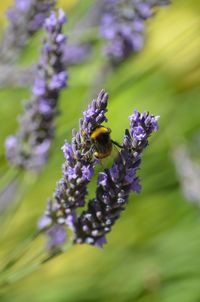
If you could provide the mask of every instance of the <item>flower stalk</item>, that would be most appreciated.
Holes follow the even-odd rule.
[[[39,222],[39,228],[47,233],[48,241],[48,249],[54,249],[63,244],[67,239],[66,229],[69,228],[73,231],[73,243],[87,243],[101,247],[106,241],[106,234],[110,232],[112,227],[123,211],[128,201],[128,198],[131,192],[139,193],[141,188],[137,174],[140,167],[142,153],[147,146],[149,137],[153,132],[158,130],[157,117],[153,116],[146,112],[143,115],[136,110],[130,117],[130,130],[126,129],[123,143],[115,160],[111,168],[99,173],[98,181],[95,198],[89,201],[87,208],[78,215],[77,210],[85,205],[85,200],[87,193],[87,187],[94,173],[94,167],[97,162],[94,156],[95,147],[91,138],[92,131],[101,125],[106,120],[105,113],[107,110],[107,105],[108,95],[103,89],[98,96],[97,100],[94,100],[88,108],[83,114],[84,116],[80,121],[80,128],[79,132],[73,131],[72,143],[65,142],[63,149],[65,157],[65,162],[63,166],[63,177],[58,183],[54,194],[54,198],[49,201],[44,215]]]
[[[62,28],[66,21],[65,13],[60,9],[57,16],[54,11],[46,20],[44,26],[46,33],[46,37],[43,42],[43,46],[32,91],[33,96],[31,100],[25,104],[25,109],[24,113],[19,120],[19,129],[16,135],[9,136],[6,141],[6,154],[10,164],[27,170],[39,171],[47,159],[54,135],[55,129],[55,118],[58,112],[58,104],[60,92],[67,84],[67,75],[63,61],[63,54],[66,40],[66,36],[62,32]]]
[[[104,9],[101,20],[100,31],[101,36],[107,41],[105,46],[103,49],[104,53],[114,62],[118,62],[122,61],[131,55],[131,54],[139,52],[143,47],[144,43],[145,25],[146,20],[153,16],[154,12],[153,11],[155,7],[166,5],[170,2],[166,0],[105,0]]]
[[[8,10],[7,15],[9,23],[7,28],[2,39],[0,47],[0,61],[3,63],[11,63],[16,59],[20,52],[27,43],[30,37],[34,35],[43,25],[46,18],[55,5],[55,0],[15,0],[15,4]]]

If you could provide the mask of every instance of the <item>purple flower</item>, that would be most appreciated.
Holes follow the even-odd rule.
[[[55,130],[55,123],[54,121],[56,116],[60,90],[66,86],[67,79],[67,75],[63,61],[63,49],[65,39],[57,39],[57,37],[62,35],[63,18],[63,14],[60,10],[59,17],[53,11],[49,18],[46,19],[45,24],[51,24],[51,28],[45,25],[46,33],[37,70],[32,91],[33,95],[31,100],[25,105],[25,112],[20,118],[20,127],[15,137],[11,139],[15,141],[15,148],[11,144],[6,144],[7,157],[12,165],[21,167],[25,169],[34,170],[39,170],[47,160]]]
[[[56,189],[51,202],[48,202],[47,208],[44,215],[52,220],[52,225],[64,224],[72,226],[72,220],[73,222],[73,226],[76,219],[76,209],[84,206],[87,193],[87,187],[94,173],[94,168],[97,162],[93,155],[92,143],[90,138],[91,130],[92,129],[98,126],[106,120],[105,114],[107,110],[107,105],[108,95],[103,89],[99,94],[96,100],[93,100],[92,104],[88,106],[83,118],[80,121],[80,127],[79,132],[73,129],[72,136],[72,141],[70,145],[67,140],[62,148],[65,157],[65,161],[62,168],[62,178],[58,181]],[[40,223],[39,227],[43,228]]]
[[[97,100],[93,100],[91,104],[88,106],[87,110],[83,112],[84,118],[80,120],[81,127],[87,134],[88,137],[89,135],[93,129],[102,124],[102,123],[107,121],[106,117],[105,119],[105,114],[107,111],[107,104],[108,96],[103,89],[98,96]]]
[[[16,0],[16,6],[19,10],[19,11],[23,12],[27,12],[30,8],[31,6],[31,2],[33,1],[29,0]]]
[[[61,25],[64,25],[67,21],[66,15],[65,14],[63,10],[61,9],[59,9],[58,12],[58,20]]]
[[[51,141],[47,139],[45,140],[37,146],[36,145],[33,151],[33,154],[40,157],[44,157],[42,156],[46,157],[46,155],[49,150],[51,143]]]
[[[62,148],[61,148],[64,154],[65,158],[67,162],[71,162],[70,161],[72,158],[73,152],[72,147],[66,140],[65,143]]]
[[[16,137],[14,136],[9,136],[6,140],[5,144],[6,148],[10,149],[14,149],[16,147],[17,143]]]
[[[82,167],[82,180],[85,180],[90,181],[90,180],[92,177],[94,173],[94,170],[93,169],[90,165],[86,166],[86,165]]]
[[[132,182],[131,185],[130,190],[131,188],[131,191],[138,193],[140,193],[141,189],[140,181],[138,177],[135,177]]]
[[[143,20],[142,21],[139,17],[137,20],[136,18],[133,22],[134,30],[139,33],[144,31],[145,28]]]
[[[83,117],[80,121],[80,127],[79,132],[73,130],[73,135],[71,145],[67,141],[62,148],[65,158],[62,170],[63,177],[58,181],[54,196],[50,202],[48,202],[47,207],[39,225],[40,229],[50,234],[50,246],[54,248],[64,243],[64,236],[60,235],[60,227],[62,231],[68,227],[73,231],[73,239],[74,243],[85,243],[101,247],[106,243],[106,235],[111,229],[115,222],[120,216],[128,201],[129,194],[132,192],[139,193],[141,189],[139,177],[137,175],[141,162],[141,157],[144,150],[148,144],[148,140],[151,134],[158,129],[157,121],[158,117],[153,116],[146,112],[142,114],[135,110],[133,114],[129,117],[130,121],[130,130],[126,129],[122,146],[111,168],[99,173],[98,181],[95,198],[89,201],[85,210],[80,211],[85,204],[85,199],[88,191],[88,185],[94,173],[94,168],[97,163],[93,155],[93,143],[90,137],[92,129],[96,128],[106,121],[105,114],[107,110],[107,102],[108,96],[103,89],[97,99],[92,101],[84,112]],[[59,231],[57,236],[57,227]],[[48,218],[45,221],[44,217]]]
[[[160,6],[168,4],[168,1],[162,0],[109,0],[105,0],[104,6],[104,10],[101,21],[100,29],[100,33],[103,38],[107,40],[107,42],[103,50],[105,54],[115,61],[121,61],[133,53],[140,51],[143,47],[144,43],[144,38],[145,20],[153,15],[153,10],[154,6]]]
[[[108,243],[107,242],[106,238],[104,237],[106,236],[103,236],[99,238],[95,241],[95,246],[102,248],[104,244]]]
[[[145,19],[151,17],[152,15],[152,10],[151,8],[152,4],[147,2],[145,3],[146,2],[141,3],[143,2],[136,4],[136,8],[140,16]]]
[[[53,8],[55,4],[55,0],[15,0],[15,4],[8,10],[7,15],[9,20],[9,24],[1,41],[0,54],[1,61],[10,63],[12,61],[18,56],[19,52],[26,44],[29,38],[36,33],[38,29],[40,29],[43,24],[45,19],[49,14],[49,13]]]
[[[64,88],[66,85],[67,77],[67,73],[64,71],[60,71],[62,72],[53,75],[51,81],[49,85],[52,90],[58,90]]]
[[[99,180],[98,178],[99,185],[106,186],[107,182],[107,174],[103,172],[102,172],[100,173],[99,174]]]
[[[12,135],[8,137],[7,138],[5,142],[5,146],[7,154],[6,153],[8,160],[9,160],[13,158],[13,155],[14,157],[17,150],[17,138],[14,136]]]
[[[52,114],[52,111],[53,109],[49,103],[47,98],[47,100],[43,99],[41,99],[38,103],[38,109],[40,113],[45,115]]]
[[[141,126],[139,126],[135,128],[134,129],[132,133],[132,134],[135,139],[135,140],[142,141],[145,137],[146,133],[143,127]]]
[[[38,79],[36,78],[34,83],[33,90],[34,91],[32,91],[35,96],[41,96],[45,95],[46,89],[46,84],[44,79]]]
[[[106,244],[105,235],[112,230],[111,229],[115,222],[119,217],[127,204],[129,195],[131,191],[138,193],[140,192],[141,187],[139,183],[139,179],[136,174],[140,166],[142,153],[148,143],[148,139],[152,132],[157,130],[158,128],[157,124],[155,125],[156,118],[147,113],[141,114],[136,110],[130,118],[131,122],[130,131],[126,130],[123,146],[119,152],[118,156],[114,161],[113,165],[110,169],[106,169],[102,172],[99,175],[98,183],[95,198],[89,201],[88,208],[80,214],[76,221],[74,226],[75,234],[74,243],[87,243],[101,247],[105,242]],[[148,120],[148,126],[143,128],[146,133],[138,140],[131,134],[134,134],[139,125],[144,123]]]
[[[112,164],[114,165],[110,168],[110,175],[113,181],[117,180],[119,176],[119,170],[117,165],[116,164]]]
[[[131,134],[134,139],[135,142],[137,143],[142,142],[142,143],[146,142],[146,139],[147,133],[151,132],[156,131],[158,130],[158,126],[157,122],[159,118],[159,116],[150,116],[146,111],[144,114],[140,114],[137,110],[135,110],[133,115],[129,117],[129,119],[131,122]]]
[[[50,225],[51,225],[52,220],[48,217],[44,215],[44,216],[41,217],[38,222],[38,228],[40,229],[44,229]]]
[[[66,40],[66,36],[63,34],[59,34],[58,36],[57,34],[56,42],[59,43],[64,43]]]
[[[62,226],[57,224],[58,225],[54,225],[47,230],[46,233],[46,234],[48,238],[47,246],[49,250],[51,250],[60,246],[65,242],[66,238],[66,231]]]
[[[69,167],[65,173],[65,177],[68,178],[69,182],[70,181],[74,179],[76,179],[77,175],[76,172],[77,172],[75,168]]]
[[[55,12],[52,12],[50,16],[45,20],[44,25],[45,29],[50,32],[56,29],[57,21],[57,17]]]

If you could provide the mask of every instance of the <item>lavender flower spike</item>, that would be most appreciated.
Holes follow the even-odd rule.
[[[139,193],[141,189],[138,176],[136,174],[140,166],[142,153],[144,149],[148,144],[148,139],[152,132],[158,129],[157,121],[158,117],[151,116],[147,113],[141,114],[137,110],[130,117],[131,124],[130,127],[130,131],[126,130],[124,138],[123,146],[114,162],[112,167],[99,174],[98,183],[96,193],[96,197],[90,201],[87,210],[80,215],[74,224],[75,236],[74,243],[87,243],[98,246],[102,246],[106,242],[105,235],[112,230],[111,229],[115,222],[119,217],[122,211],[124,210],[128,200],[128,197],[131,191]]]
[[[6,141],[6,151],[7,157],[11,164],[25,169],[34,170],[40,169],[47,159],[49,150],[53,139],[55,127],[55,119],[57,112],[57,108],[60,91],[66,86],[67,80],[67,73],[66,73],[63,61],[63,49],[65,45],[66,38],[62,31],[63,24],[65,23],[66,19],[63,11],[59,9],[58,17],[55,12],[51,13],[50,17],[46,19],[44,26],[46,31],[46,37],[43,42],[43,46],[32,91],[33,95],[31,100],[25,105],[25,112],[20,118],[20,124],[19,129],[16,135],[8,137]]]
[[[16,58],[19,52],[25,45],[30,37],[36,33],[39,28],[41,28],[45,20],[49,13],[53,8],[55,4],[55,0],[15,0],[15,4],[8,10],[7,15],[9,20],[9,24],[1,42],[0,51],[0,55],[1,61],[10,63],[12,61]]]
[[[53,238],[50,239],[51,246],[56,246],[59,240],[57,237],[57,233],[63,234],[65,225],[73,228],[76,217],[76,209],[84,206],[87,193],[87,186],[94,172],[94,167],[97,162],[93,155],[92,145],[90,135],[92,130],[106,121],[105,113],[107,112],[107,105],[108,95],[103,89],[99,94],[96,100],[94,99],[83,114],[83,117],[80,121],[80,128],[78,132],[74,129],[72,133],[72,143],[70,144],[66,141],[62,149],[65,157],[65,161],[63,165],[62,172],[63,176],[58,182],[53,199],[49,201],[44,215],[39,222],[39,228],[48,230],[47,232],[48,238],[51,234]],[[56,230],[60,229],[59,232],[50,231],[54,229],[56,225]]]
[[[170,2],[167,0],[105,0],[104,11],[101,22],[100,29],[100,33],[103,38],[107,40],[106,45],[104,49],[105,54],[109,56],[112,60],[117,61],[121,61],[128,57],[130,54],[135,53],[139,51],[143,48],[144,42],[145,20],[149,18],[153,15],[153,7],[160,6],[168,4]]]

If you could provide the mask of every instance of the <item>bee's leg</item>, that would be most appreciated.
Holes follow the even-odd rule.
[[[117,142],[112,140],[110,141],[115,145],[120,148],[122,148],[124,147]]]

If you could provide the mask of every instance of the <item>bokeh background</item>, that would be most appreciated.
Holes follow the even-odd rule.
[[[57,132],[48,163],[39,175],[28,173],[18,173],[8,166],[4,153],[4,140],[10,134],[15,132],[17,127],[16,117],[22,110],[21,101],[30,97],[31,87],[0,87],[0,187],[1,191],[0,262],[1,267],[27,246],[25,254],[20,259],[20,263],[10,268],[11,283],[0,288],[0,301],[5,302],[67,302],[108,301],[139,302],[200,302],[200,220],[198,204],[187,200],[181,188],[181,179],[177,173],[173,155],[176,147],[184,144],[189,148],[199,150],[194,154],[199,154],[200,144],[200,137],[200,4],[199,0],[174,0],[170,6],[158,10],[156,15],[147,22],[147,32],[145,48],[138,54],[133,56],[121,64],[102,81],[100,72],[106,61],[101,53],[99,42],[96,43],[91,56],[85,63],[69,68],[69,87],[62,93],[60,105],[61,114],[57,120]],[[108,117],[108,125],[112,130],[112,137],[120,143],[125,128],[128,127],[128,117],[136,107],[140,111],[146,110],[156,115],[161,115],[159,132],[153,135],[144,155],[140,172],[141,181],[143,189],[140,195],[132,194],[126,210],[107,238],[109,243],[102,249],[84,245],[75,246],[65,253],[47,263],[37,270],[23,276],[17,275],[18,267],[31,263],[28,259],[36,254],[45,244],[45,237],[31,244],[30,239],[36,229],[37,221],[44,209],[48,197],[52,195],[56,182],[60,178],[63,156],[60,149],[65,139],[71,139],[71,129],[78,126],[78,121],[86,105],[98,92],[100,88],[105,88],[110,95]],[[66,28],[66,32],[86,13],[92,4],[93,0],[59,1],[68,14],[69,22]],[[42,35],[40,31],[30,42],[20,57],[20,66],[27,66],[37,61]],[[6,26],[5,11],[12,2],[7,0],[0,2],[0,20],[2,28]],[[95,191],[95,179],[90,186],[90,197]]]

